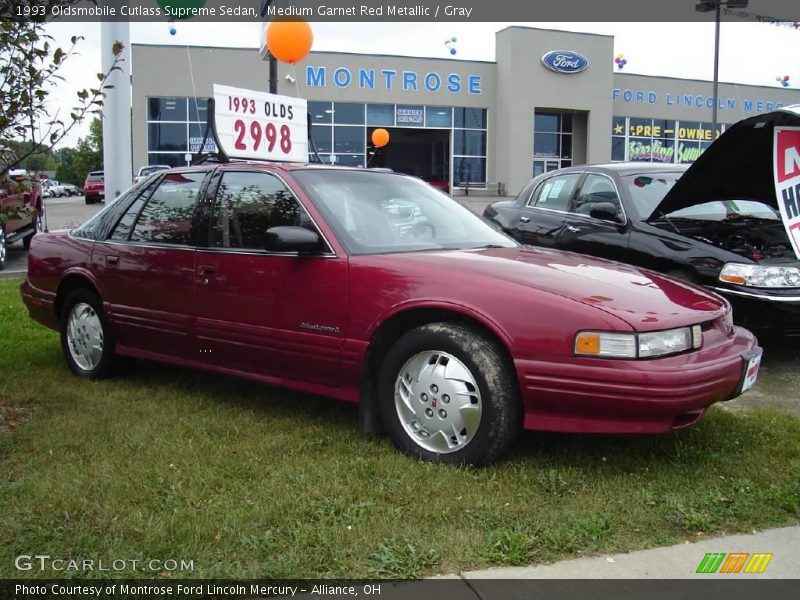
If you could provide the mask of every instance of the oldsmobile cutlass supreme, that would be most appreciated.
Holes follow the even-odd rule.
[[[223,163],[167,170],[141,182],[77,229],[37,234],[30,248],[28,275],[20,290],[32,318],[60,332],[65,361],[77,377],[108,376],[117,354],[210,370],[359,403],[362,430],[386,430],[397,448],[419,457],[443,462],[483,464],[501,457],[522,429],[603,433],[665,433],[694,424],[711,404],[737,396],[755,383],[761,352],[752,334],[733,325],[729,303],[718,295],[669,276],[573,253],[522,246],[421,180],[388,172],[297,164]]]

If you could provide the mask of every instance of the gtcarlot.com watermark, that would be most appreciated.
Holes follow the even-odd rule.
[[[43,554],[34,555],[18,555],[13,562],[18,571],[59,572],[132,572],[130,571],[164,573],[183,572],[190,572],[194,570],[194,561],[183,559],[82,559],[71,558],[57,557]]]

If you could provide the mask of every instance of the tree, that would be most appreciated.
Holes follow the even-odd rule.
[[[90,171],[98,170],[102,168],[102,148],[103,144],[102,137],[102,122],[99,118],[95,118],[90,125],[90,132],[88,136],[79,140],[73,152],[72,159],[72,168],[75,176],[79,181],[78,185],[82,185],[87,175]]]
[[[119,69],[123,48],[121,42],[115,42],[112,49],[115,59],[108,73],[97,73],[98,87],[78,90],[76,105],[71,108],[68,117],[59,112],[52,115],[48,114],[46,102],[51,91],[64,78],[57,74],[64,62],[74,55],[82,37],[73,35],[70,47],[65,49],[55,46],[53,38],[44,32],[44,17],[19,16],[15,13],[20,6],[31,7],[31,13],[53,15],[53,7],[75,4],[80,0],[28,0],[24,4],[0,0],[0,97],[0,181],[9,170],[30,156],[50,150],[90,113],[102,110],[105,91],[111,88],[107,81],[112,72]],[[23,149],[13,143],[21,141],[31,142]]]

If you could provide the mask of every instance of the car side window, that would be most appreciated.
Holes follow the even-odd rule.
[[[532,196],[529,206],[566,212],[576,186],[581,176],[579,172],[550,178],[541,183]]]
[[[223,174],[214,205],[210,243],[211,247],[254,250],[264,250],[266,229],[279,226],[302,226],[317,231],[305,210],[287,186],[277,177],[271,174],[262,172],[231,171]]]
[[[178,172],[169,174],[164,177],[141,211],[130,235],[131,241],[178,245],[188,245],[190,241],[194,207],[206,174],[205,170],[198,172]]]
[[[141,194],[128,208],[119,220],[108,238],[115,241],[128,241],[132,227],[142,207],[147,196],[146,194]]]
[[[593,208],[601,203],[614,205],[613,206],[620,219],[622,218],[622,210],[620,200],[615,185],[609,177],[603,175],[593,174],[589,174],[584,181],[576,200],[574,212],[581,214],[590,215]]]

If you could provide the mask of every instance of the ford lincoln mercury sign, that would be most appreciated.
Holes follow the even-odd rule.
[[[548,69],[555,72],[571,74],[580,72],[584,70],[588,67],[588,60],[582,54],[571,51],[552,51],[543,55],[541,59],[544,66]]]

